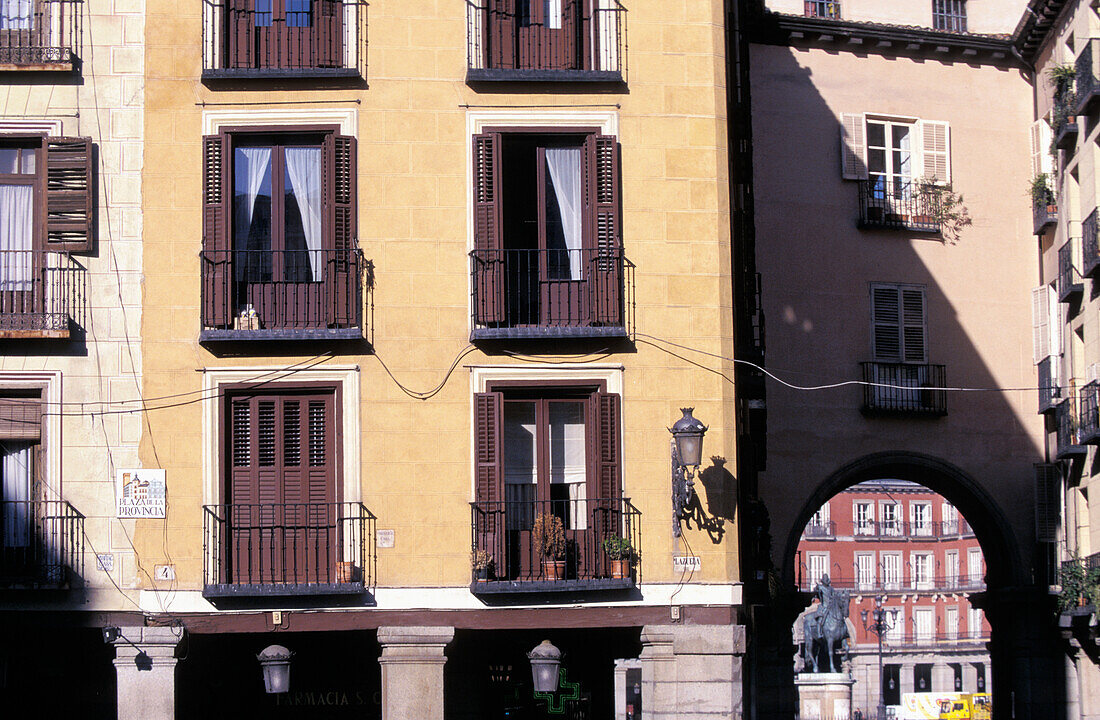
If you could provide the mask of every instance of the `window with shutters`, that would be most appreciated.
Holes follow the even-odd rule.
[[[626,9],[616,0],[467,0],[468,54],[467,81],[473,83],[491,81],[554,81],[621,82],[625,79]]]
[[[949,589],[954,589],[959,586],[960,560],[958,550],[945,550],[944,569],[944,586]]]
[[[72,70],[76,59],[76,50],[80,41],[78,20],[81,14],[80,0],[0,0],[0,69],[23,71],[63,71]]]
[[[71,326],[82,321],[81,303],[84,272],[67,254],[92,251],[91,141],[87,138],[0,136],[0,337],[69,337]]]
[[[946,415],[945,367],[928,363],[925,287],[916,285],[873,283],[871,287],[871,361],[863,363],[864,397],[863,411],[869,414],[882,413],[928,415]]]
[[[855,555],[856,575],[856,589],[860,591],[869,591],[875,589],[876,575],[875,555],[872,553],[860,553]]]
[[[910,502],[909,508],[910,512],[910,535],[916,537],[930,537],[933,535],[932,512],[932,504],[928,502]]]
[[[472,504],[475,548],[492,555],[495,580],[532,582],[563,581],[585,584],[610,580],[613,586],[632,583],[631,577],[614,578],[605,540],[614,536],[628,539],[637,550],[639,514],[622,492],[620,445],[620,396],[597,387],[571,386],[516,386],[504,384],[475,395],[476,501]],[[566,540],[563,556],[545,557],[533,532],[539,517],[545,515],[559,520]],[[554,576],[544,561],[564,561],[563,575]],[[481,591],[494,591],[492,584],[476,588]]]
[[[337,135],[332,127],[228,131],[205,138],[202,334],[202,340],[257,338],[292,339],[362,339],[364,259],[357,245],[356,193],[356,145],[354,137]]]
[[[881,501],[879,506],[880,518],[880,535],[891,537],[897,537],[902,535],[902,530],[899,505],[896,501]]]
[[[359,503],[343,502],[340,496],[340,442],[337,387],[318,385],[260,394],[246,390],[228,390],[223,403],[222,503],[204,506],[208,553],[206,589],[207,596],[246,593],[306,593],[351,592],[362,589],[364,530],[370,516]]]
[[[900,553],[892,552],[881,553],[881,558],[883,585],[885,590],[900,590],[902,581],[902,557]]]
[[[841,165],[843,179],[859,181],[860,226],[870,228],[904,229],[922,232],[941,232],[942,211],[938,197],[939,189],[949,189],[951,184],[950,134],[947,122],[907,118],[900,118],[862,113],[843,113],[841,117]]]
[[[918,590],[928,590],[932,589],[934,582],[934,557],[932,553],[917,553],[915,552],[910,554],[910,572],[911,588]]]
[[[875,534],[875,522],[874,503],[870,501],[856,501],[853,507],[853,531],[855,536],[870,536]]]
[[[622,252],[619,162],[619,147],[616,138],[581,129],[563,129],[551,132],[487,132],[473,136],[474,246],[471,257],[473,339],[560,337],[626,336],[623,307],[628,264]]]
[[[1039,383],[1039,412],[1048,412],[1054,410],[1061,396],[1061,359],[1063,348],[1063,332],[1062,313],[1057,292],[1053,286],[1042,286],[1032,289],[1033,351],[1033,360],[1037,367]]]
[[[204,80],[284,78],[288,77],[357,78],[365,75],[365,55],[367,8],[366,0],[205,0],[203,4]]]

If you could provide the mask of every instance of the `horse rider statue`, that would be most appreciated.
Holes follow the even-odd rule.
[[[848,634],[846,621],[850,597],[849,591],[833,588],[829,576],[825,573],[815,586],[814,590],[820,602],[815,612],[806,615],[803,622],[804,638],[804,658],[806,667],[811,668],[810,672],[837,672],[835,658],[836,649],[847,651]],[[819,667],[819,643],[824,644],[824,649],[828,658],[828,669]]]

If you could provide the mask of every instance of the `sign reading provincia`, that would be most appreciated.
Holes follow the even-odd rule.
[[[116,482],[116,493],[118,508],[118,518],[166,518],[166,488],[165,469],[125,469],[117,471]]]

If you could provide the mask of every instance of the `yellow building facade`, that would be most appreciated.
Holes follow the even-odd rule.
[[[183,626],[189,648],[170,682],[124,708],[120,686],[119,717],[141,715],[143,702],[173,703],[180,717],[232,707],[245,713],[331,704],[360,708],[356,717],[540,717],[557,707],[604,716],[673,716],[679,692],[696,693],[702,718],[740,712],[741,590],[737,535],[733,305],[724,3],[511,2],[315,3],[147,0],[145,94],[143,393],[148,413],[141,444],[142,466],[166,470],[167,518],[135,521],[140,563],[159,570],[144,581],[139,602],[146,618],[139,640],[170,647]],[[688,405],[708,429],[693,492],[674,523],[670,428]],[[558,692],[535,696],[526,654],[546,638],[563,652]],[[265,695],[255,654],[274,644],[293,651],[289,694]],[[709,667],[688,680],[674,672],[697,656]]]

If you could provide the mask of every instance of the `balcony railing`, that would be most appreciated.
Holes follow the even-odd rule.
[[[375,516],[361,502],[325,503],[225,504],[204,506],[204,597],[238,597],[268,595],[360,594],[373,591],[375,580]]]
[[[1082,274],[1087,277],[1095,277],[1097,271],[1100,267],[1100,223],[1098,223],[1098,211],[1095,207],[1082,223]]]
[[[1100,46],[1097,39],[1088,39],[1084,44],[1076,59],[1075,66],[1076,103],[1075,114],[1086,115],[1093,109],[1096,103],[1100,98],[1100,82],[1097,78],[1099,73],[1097,64],[1100,60]]]
[[[360,339],[364,337],[364,298],[370,292],[373,266],[358,250],[311,250],[279,251],[257,250],[201,251],[202,281],[202,323],[201,340],[292,339]]]
[[[836,537],[836,523],[831,521],[820,523],[809,523],[804,529],[803,536],[808,539],[830,539]]]
[[[366,77],[367,39],[367,2],[363,0],[313,0],[255,3],[238,0],[203,0],[203,79],[303,77]]]
[[[622,82],[626,80],[626,9],[616,0],[561,0],[558,4],[467,0],[468,81],[565,81]]]
[[[983,630],[978,630],[974,632],[960,630],[953,633],[949,631],[925,632],[913,630],[902,633],[884,633],[883,638],[884,647],[896,648],[900,646],[921,647],[935,647],[984,644],[989,641],[988,633]],[[876,642],[873,635],[869,635],[867,643]]]
[[[1047,229],[1057,224],[1058,216],[1058,208],[1053,197],[1033,202],[1033,233],[1037,235],[1042,234]]]
[[[832,587],[840,589],[849,589],[859,593],[899,593],[952,591],[957,592],[975,592],[985,589],[985,577],[961,573],[936,575],[919,580],[914,580],[910,572],[906,572],[894,579],[886,580],[878,576],[870,577],[846,573],[829,574]],[[799,589],[804,592],[812,592],[817,581],[804,568],[800,568]],[[882,571],[880,566],[878,570],[880,576]]]
[[[633,304],[634,266],[623,255],[621,250],[506,250],[476,250],[471,252],[472,339],[560,337],[625,337],[628,333],[628,312]]]
[[[1083,289],[1080,254],[1081,238],[1071,238],[1058,250],[1058,265],[1057,288],[1059,301],[1063,303],[1070,303],[1080,299]]]
[[[1082,456],[1087,453],[1087,449],[1081,440],[1080,431],[1080,421],[1077,409],[1077,399],[1076,394],[1071,387],[1058,406],[1056,413],[1057,433],[1058,444],[1056,453],[1057,459],[1064,459]]]
[[[854,523],[852,529],[852,537],[857,540],[896,540],[951,539],[973,535],[972,527],[964,520],[959,519],[952,521],[936,521],[916,522],[896,520],[877,521],[869,520]]]
[[[589,590],[620,590],[634,588],[639,581],[637,564],[629,564],[620,578],[604,547],[604,540],[614,537],[626,538],[637,552],[641,553],[641,514],[628,499],[582,499],[574,500],[472,502],[472,550],[486,552],[493,560],[487,580],[473,582],[471,589],[478,593],[555,592]],[[564,564],[559,575],[540,555],[531,535],[535,519],[545,512],[562,519],[566,540]]]
[[[1078,134],[1078,128],[1077,117],[1074,113],[1074,108],[1076,101],[1073,91],[1068,89],[1061,97],[1055,96],[1052,111],[1052,130],[1054,146],[1058,149],[1071,150],[1075,147]]]
[[[805,0],[804,5],[804,13],[805,17],[816,18],[841,19],[841,3],[830,0]]]
[[[1055,410],[1061,398],[1061,390],[1058,384],[1056,371],[1057,365],[1057,358],[1049,355],[1037,365],[1039,385],[1038,390],[1038,413],[1047,413]]]
[[[17,339],[68,338],[86,324],[87,290],[87,270],[67,253],[24,250],[0,250],[0,338]]]
[[[918,184],[910,181],[892,183],[879,178],[859,182],[860,227],[910,230],[920,232],[941,232],[941,225],[937,218],[936,200],[934,193],[921,189]]]
[[[1078,395],[1079,405],[1079,429],[1078,434],[1080,442],[1084,444],[1100,444],[1100,382],[1094,380],[1088,383],[1081,388]]]
[[[33,70],[71,70],[77,58],[77,51],[81,37],[80,26],[82,0],[27,0],[23,2],[13,2],[5,4],[0,17],[0,70],[28,71]]]
[[[871,362],[862,362],[861,366],[864,384],[862,412],[866,414],[889,414],[942,416],[947,414],[946,374],[944,365]]]
[[[83,561],[84,551],[84,516],[66,501],[60,500],[42,501],[0,501],[0,588],[67,589],[81,583],[84,575]]]

